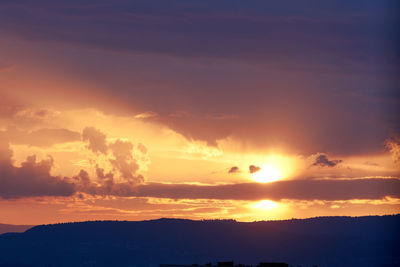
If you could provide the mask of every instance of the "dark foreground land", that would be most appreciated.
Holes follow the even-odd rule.
[[[326,217],[297,220],[244,223],[232,221],[197,221],[174,219],[164,219],[136,222],[114,221],[100,221],[36,226],[23,233],[9,233],[0,235],[0,266],[57,266],[123,266],[156,267],[161,263],[172,264],[185,264],[213,262],[229,260],[255,265],[259,262],[285,262],[295,266],[400,266],[400,215],[393,216],[343,217]]]

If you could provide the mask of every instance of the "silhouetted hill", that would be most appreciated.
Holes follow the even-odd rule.
[[[34,227],[31,225],[14,225],[4,224],[0,224],[0,234],[11,232],[23,232],[27,230],[28,229]]]
[[[400,266],[400,256],[398,252],[400,245],[400,214],[391,216],[345,217],[324,217],[299,220],[257,222],[245,223],[228,220],[198,221],[175,219],[163,219],[137,222],[119,221],[101,221],[35,226],[24,233],[16,234],[5,234],[0,236],[0,263],[29,264],[35,266],[157,266],[161,263],[201,263],[225,260],[254,264],[263,261],[282,261],[293,265],[312,266]]]

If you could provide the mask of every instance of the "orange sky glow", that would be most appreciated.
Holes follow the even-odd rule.
[[[357,90],[373,84],[377,87],[388,77],[377,77],[366,86],[363,79],[372,79],[368,72],[324,69],[324,62],[305,63],[303,58],[280,58],[269,65],[251,54],[246,57],[216,56],[207,50],[204,54],[194,55],[184,51],[178,55],[173,52],[118,50],[84,41],[77,43],[72,39],[28,37],[10,30],[0,37],[0,51],[8,51],[0,57],[0,222],[10,224],[39,224],[91,220],[141,220],[165,217],[199,219],[233,219],[241,221],[272,220],[321,216],[353,216],[400,213],[400,179],[398,123],[392,117],[393,99],[371,100],[376,94],[366,95]],[[342,85],[355,85],[355,90],[339,89]],[[332,85],[323,92],[320,88]],[[359,66],[353,62],[349,68]]]

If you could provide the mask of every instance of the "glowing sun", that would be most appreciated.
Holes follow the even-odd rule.
[[[278,166],[270,164],[266,165],[260,167],[262,168],[258,171],[252,174],[252,178],[256,181],[262,183],[264,183],[276,181],[282,179],[282,172]]]

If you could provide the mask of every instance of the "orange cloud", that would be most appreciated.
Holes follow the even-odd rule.
[[[108,148],[106,142],[106,135],[93,127],[85,127],[83,131],[82,136],[83,140],[89,142],[88,147],[91,150],[96,153],[100,152],[101,153],[106,154]]]

